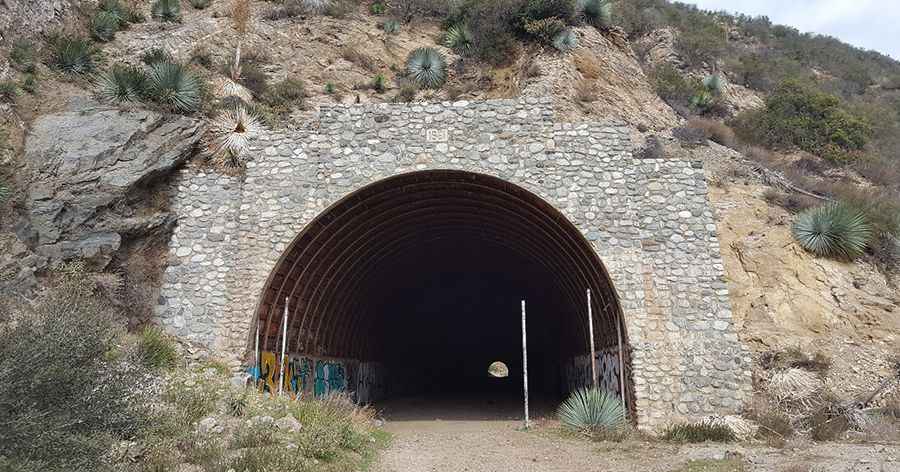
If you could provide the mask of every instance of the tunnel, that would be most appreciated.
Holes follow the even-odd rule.
[[[599,350],[628,346],[620,305],[608,273],[589,242],[565,216],[537,195],[497,177],[462,171],[438,170],[406,173],[372,183],[346,196],[311,221],[287,248],[271,272],[260,299],[256,315],[258,337],[250,343],[261,351],[280,352],[284,338],[286,352],[319,358],[374,363],[384,367],[384,394],[377,401],[406,397],[435,398],[484,396],[502,398],[521,396],[523,384],[522,300],[526,303],[529,391],[534,402],[554,405],[567,393],[566,364],[589,353],[587,290],[591,290],[595,348]],[[508,377],[489,375],[488,368],[496,360],[508,367]],[[628,379],[628,348],[621,353]],[[287,312],[286,337],[282,322]]]

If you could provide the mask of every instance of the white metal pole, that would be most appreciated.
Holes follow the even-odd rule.
[[[529,411],[528,388],[527,354],[526,314],[525,301],[524,298],[521,302],[522,316],[522,336],[523,358],[523,379],[524,401],[524,425],[526,429],[530,427]]]
[[[258,381],[260,376],[261,368],[260,364],[259,341],[259,320],[257,317],[256,322],[256,333],[254,341],[254,355],[255,353],[254,362],[254,368],[256,369],[254,372],[255,378],[253,379],[254,383],[254,387],[258,387]]]
[[[617,313],[616,321],[618,344],[619,372],[619,379],[621,400],[626,417],[628,415],[628,410],[625,387],[625,370],[623,346],[621,327],[621,317]]]
[[[285,302],[283,326],[283,333],[281,351],[281,362],[279,370],[280,370],[278,393],[280,396],[283,391],[285,368],[286,344],[287,329],[289,309],[288,305],[289,303],[289,298],[285,297]]]
[[[596,364],[596,358],[594,338],[592,315],[591,296],[591,291],[588,287],[587,292],[587,299],[589,331],[590,354],[591,368],[591,373],[592,385],[595,389],[598,388],[598,378]]]

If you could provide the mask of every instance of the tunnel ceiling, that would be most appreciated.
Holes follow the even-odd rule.
[[[457,262],[480,271],[513,271],[518,278],[529,278],[531,285],[552,294],[546,303],[560,307],[553,314],[568,342],[561,345],[573,353],[584,352],[587,337],[585,288],[591,288],[594,296],[595,334],[598,347],[615,344],[615,324],[620,310],[607,273],[588,242],[564,216],[540,198],[519,187],[490,176],[459,171],[428,171],[405,174],[376,182],[351,194],[320,214],[289,246],[269,277],[257,310],[261,350],[279,350],[285,299],[289,299],[288,351],[336,357],[377,360],[384,356],[386,347],[378,341],[379,308],[413,278]],[[469,263],[458,262],[468,256]]]

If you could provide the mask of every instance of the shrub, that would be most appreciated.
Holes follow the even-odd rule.
[[[120,0],[100,0],[97,10],[110,13],[117,18],[120,29],[124,28],[130,23],[138,23],[144,21],[142,14],[126,5],[123,5]]]
[[[385,13],[386,9],[385,3],[377,2],[378,1],[374,2],[370,5],[370,10],[371,14],[376,15],[381,15]]]
[[[12,470],[100,470],[113,443],[134,436],[149,418],[144,386],[149,382],[135,365],[109,355],[116,347],[119,320],[110,304],[95,295],[95,286],[83,275],[74,270],[41,297],[34,308],[3,313],[6,322],[0,328],[0,453]],[[35,367],[39,359],[40,369]]]
[[[174,60],[170,54],[163,49],[158,47],[154,47],[142,53],[141,60],[144,64],[151,65],[162,62],[173,62]]]
[[[805,211],[798,216],[792,227],[793,234],[802,247],[815,255],[840,259],[852,260],[863,254],[867,245],[871,241],[872,231],[862,212],[857,211],[842,203],[831,203],[820,207]]]
[[[536,20],[530,20],[524,24],[524,31],[529,35],[545,43],[553,44],[555,38],[561,33],[566,30],[566,23],[555,17]]]
[[[689,147],[694,147],[706,145],[709,137],[705,129],[694,127],[684,126],[673,129],[672,134],[682,145]]]
[[[568,52],[578,46],[578,38],[574,31],[570,29],[566,29],[558,34],[553,40],[553,46],[561,52]]]
[[[153,100],[163,105],[178,111],[190,113],[196,111],[200,105],[201,83],[186,67],[178,63],[166,62],[160,62],[150,66],[150,70],[148,78],[148,96]]]
[[[671,425],[665,428],[660,438],[667,441],[694,443],[710,441],[717,442],[731,442],[736,440],[736,436],[733,430],[725,424],[702,421],[701,422],[677,424]]]
[[[26,73],[23,78],[20,87],[27,92],[31,94],[36,94],[38,86],[37,76],[32,73]]]
[[[269,88],[269,89],[262,99],[264,103],[276,109],[276,111],[286,111],[296,107],[302,106],[304,97],[306,96],[303,82],[296,78],[288,77],[282,81]]]
[[[0,177],[0,205],[4,204],[7,200],[11,194],[11,190],[4,177]]]
[[[335,84],[331,82],[327,82],[324,87],[324,92],[327,94],[331,95],[336,93],[336,88]]]
[[[417,93],[419,89],[418,85],[414,82],[410,81],[402,81],[399,88],[397,94],[393,97],[392,101],[398,103],[408,103],[414,101]]]
[[[35,46],[30,41],[19,40],[14,42],[9,55],[10,59],[16,68],[25,72],[34,72],[35,60],[37,54]]]
[[[138,342],[138,355],[141,362],[144,366],[152,370],[169,369],[175,367],[178,359],[178,352],[173,339],[164,333],[159,328],[153,327],[146,327],[140,334]]]
[[[756,435],[760,437],[776,444],[783,444],[783,441],[793,435],[795,431],[788,416],[777,408],[777,406],[770,403],[762,398],[754,398],[743,412],[743,416],[757,423],[760,427]]]
[[[871,125],[864,119],[856,116],[847,110],[836,96],[826,94],[797,81],[786,81],[767,97],[765,108],[745,112],[737,117],[733,126],[742,139],[772,148],[785,147],[795,147],[834,160],[843,160],[862,150],[872,133]]]
[[[435,49],[424,47],[416,49],[409,54],[406,64],[406,74],[419,86],[425,88],[439,88],[447,81],[447,64],[443,55]]]
[[[444,35],[443,41],[442,42],[444,46],[452,50],[462,56],[466,56],[472,54],[473,42],[472,35],[465,24],[457,24],[449,27]]]
[[[695,22],[686,27],[680,29],[676,42],[676,47],[680,56],[691,66],[698,67],[705,63],[711,63],[723,55],[725,48],[724,37],[725,31],[711,17]],[[703,17],[698,15],[698,19]]]
[[[372,84],[372,88],[378,93],[383,93],[386,89],[386,84],[387,82],[385,76],[382,74],[377,74],[373,79]]]
[[[207,8],[211,4],[211,0],[190,0],[190,3],[193,8],[198,9],[202,9],[200,10]]]
[[[146,95],[148,82],[147,75],[142,69],[125,65],[114,65],[111,69],[99,75],[96,81],[97,92],[101,99],[111,102],[117,103],[138,101]]]
[[[50,39],[51,52],[50,55],[50,65],[66,73],[73,74],[81,74],[88,73],[94,70],[95,66],[95,58],[98,52],[96,48],[87,39],[71,36],[57,36]]]
[[[585,0],[583,3],[582,10],[585,17],[588,22],[598,28],[607,29],[613,25],[612,10],[612,2],[609,0]]]
[[[100,10],[95,14],[91,20],[90,27],[92,36],[99,41],[111,41],[114,37],[120,26],[120,22],[119,18],[116,14],[106,11]]]
[[[733,130],[723,123],[714,120],[699,118],[692,118],[687,122],[686,127],[696,130],[704,135],[705,138],[724,146],[731,147],[735,147],[735,135]]]
[[[180,21],[181,17],[180,8],[180,0],[155,0],[152,6],[151,13],[154,18],[160,21],[173,22]]]
[[[519,28],[524,29],[525,25],[531,22],[553,18],[555,18],[565,23],[571,22],[575,18],[576,9],[575,0],[524,0],[521,5],[517,13]]]
[[[255,97],[261,97],[265,95],[269,87],[268,82],[268,75],[258,63],[253,61],[243,61],[241,68],[241,73],[238,82],[252,92]]]
[[[516,17],[520,4],[520,0],[468,0],[461,9],[466,13],[462,19],[468,26],[472,36],[473,53],[477,58],[489,63],[496,65],[509,63],[518,47],[514,36],[515,30],[510,20]]]
[[[585,388],[576,391],[558,408],[557,415],[564,426],[572,430],[587,434],[593,434],[614,431],[625,426],[625,413],[622,403],[616,395],[601,389],[591,388]]]
[[[248,396],[246,392],[239,394],[234,394],[227,399],[227,408],[229,415],[236,417],[241,417],[246,413],[248,406]]]
[[[394,19],[387,19],[382,25],[382,29],[388,34],[395,34],[399,33],[400,29],[401,29],[400,22]]]
[[[18,88],[15,82],[11,81],[0,81],[0,102],[7,102],[11,103],[14,102],[19,93]]]

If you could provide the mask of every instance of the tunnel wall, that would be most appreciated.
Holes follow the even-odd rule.
[[[670,159],[639,159],[633,156],[629,131],[621,122],[553,123],[550,100],[529,98],[522,101],[502,101],[322,107],[317,128],[287,132],[266,132],[253,142],[245,176],[225,176],[195,163],[180,171],[173,197],[173,209],[179,217],[173,236],[156,315],[158,322],[197,353],[211,352],[238,364],[252,345],[252,320],[267,279],[289,244],[315,217],[342,198],[367,185],[398,174],[436,169],[455,169],[494,176],[524,188],[558,209],[588,240],[608,270],[622,309],[630,358],[628,372],[639,426],[651,428],[667,422],[738,411],[750,392],[750,357],[735,335],[714,219],[707,198],[706,181],[700,164]],[[599,349],[615,347],[610,341]]]

